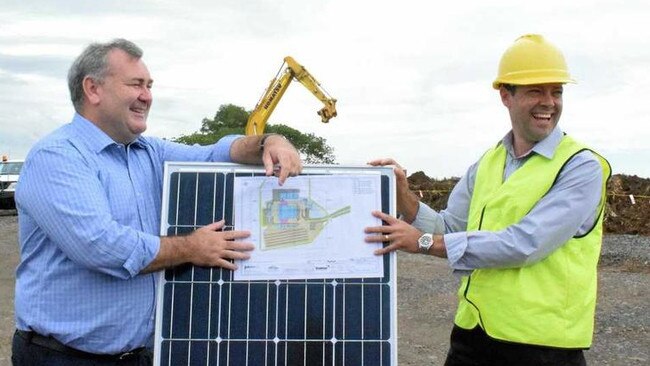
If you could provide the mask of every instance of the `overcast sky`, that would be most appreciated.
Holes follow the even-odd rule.
[[[394,157],[412,173],[419,170],[432,177],[459,176],[511,127],[506,110],[491,86],[503,51],[521,34],[540,33],[563,50],[571,72],[578,83],[565,87],[564,110],[560,123],[563,130],[602,153],[613,165],[613,172],[650,177],[650,26],[650,4],[641,0],[611,1],[586,0],[523,2],[519,0],[475,1],[324,1],[303,0],[281,1],[198,0],[180,1],[45,1],[3,0],[0,9],[0,153],[22,159],[33,143],[74,116],[66,84],[68,66],[88,43],[122,37],[133,41],[144,49],[144,59],[154,79],[154,101],[145,134],[171,138],[197,131],[204,117],[213,117],[220,105],[231,103],[252,110],[285,56],[290,55],[307,68],[337,101],[338,117],[323,125],[316,113],[321,105],[300,83],[293,83],[268,122],[279,123],[326,138],[340,164],[361,165],[373,158]]]

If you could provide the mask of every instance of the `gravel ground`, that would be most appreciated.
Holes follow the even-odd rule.
[[[604,240],[599,276],[600,280],[594,342],[592,348],[585,353],[590,366],[608,365],[619,366],[650,365],[650,302],[650,237],[622,235],[607,235]],[[456,280],[451,276],[444,260],[401,252],[398,256],[398,357],[400,365],[442,365],[448,348],[448,339],[456,306]],[[14,329],[13,304],[15,267],[18,262],[17,237],[17,219],[14,211],[0,210],[0,366],[10,366],[11,337]]]
[[[604,238],[599,270],[599,287],[594,340],[592,348],[585,353],[589,365],[596,366],[604,365],[619,366],[650,365],[650,303],[650,237],[623,235],[608,235]],[[399,357],[400,365],[443,365],[449,343],[449,336],[457,303],[455,294],[457,283],[450,274],[445,260],[411,254],[400,253],[398,257],[398,297]]]

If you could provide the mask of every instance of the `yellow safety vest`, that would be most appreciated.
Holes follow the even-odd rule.
[[[597,264],[601,249],[603,212],[606,196],[606,184],[611,172],[610,164],[594,151],[603,168],[602,196],[599,208],[600,213],[593,228],[585,235],[573,237],[540,262],[520,268],[498,269],[478,269],[462,279],[458,294],[460,300],[454,323],[465,330],[480,325],[490,337],[504,341],[562,348],[588,348],[592,341],[597,285]],[[499,231],[520,221],[552,187],[563,166],[576,154],[588,148],[565,135],[558,146],[551,160],[536,154],[532,156],[503,183],[503,175],[507,150],[501,144],[490,150],[482,157],[478,167],[468,218],[467,231]]]

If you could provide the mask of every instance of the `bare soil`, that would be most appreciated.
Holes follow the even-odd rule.
[[[17,238],[17,218],[15,215],[15,210],[0,210],[0,366],[6,366],[11,365],[11,339],[15,328],[14,311],[14,301],[15,268],[19,261],[18,245]]]
[[[456,294],[457,282],[450,273],[445,260],[413,254],[398,253],[398,339],[399,364],[412,366],[429,365],[443,365],[449,345],[449,338],[457,303]],[[644,264],[636,260],[610,261],[603,261],[599,269],[599,288],[594,339],[591,349],[584,352],[590,366],[623,366],[650,365],[650,305],[648,301],[650,297],[650,264],[646,260]],[[606,240],[613,245],[616,240],[615,236],[606,236]]]
[[[605,230],[610,233],[627,234],[634,234],[650,236],[650,179],[637,177],[638,176],[614,175],[608,183],[608,202],[605,220]]]

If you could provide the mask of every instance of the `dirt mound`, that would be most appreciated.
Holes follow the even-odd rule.
[[[440,180],[432,179],[425,175],[421,170],[407,177],[410,189],[420,196],[421,201],[438,211],[445,208],[448,198],[450,192],[458,181],[460,178],[447,178]]]
[[[605,231],[609,233],[626,234],[650,235],[650,179],[637,177],[638,176],[614,175],[608,183],[608,193],[605,220]]]
[[[629,234],[650,236],[650,179],[618,174],[612,176],[607,185],[607,205],[605,213],[604,229],[606,233],[619,234]],[[437,210],[445,209],[450,191],[460,179],[455,177],[438,180],[427,177],[421,170],[408,177],[410,188],[419,195],[422,201]]]

